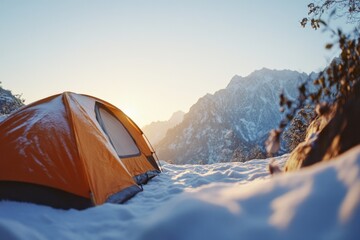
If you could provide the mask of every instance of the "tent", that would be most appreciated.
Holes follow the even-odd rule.
[[[22,108],[7,117],[4,121],[0,121],[0,199],[5,199],[31,202],[48,205],[59,208],[74,208],[81,209],[108,202],[121,204],[142,190],[141,185],[161,172],[155,158],[154,151],[138,126],[127,116],[113,105],[102,100],[91,96],[66,92],[37,101]]]

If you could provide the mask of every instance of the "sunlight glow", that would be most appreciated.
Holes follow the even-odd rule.
[[[10,89],[15,93],[22,93],[27,103],[65,91],[89,94],[107,100],[125,111],[141,126],[157,120],[167,120],[173,112],[180,110],[187,111],[202,96],[226,87],[232,77],[236,74],[245,76],[255,70],[265,67],[272,69],[290,69],[308,72],[320,70],[331,57],[326,57],[328,53],[323,48],[329,39],[327,34],[300,27],[299,21],[307,12],[307,1],[249,1],[203,1],[164,1],[160,0],[148,1],[76,1],[1,1],[0,6],[0,33],[2,37],[0,49],[0,80],[5,88]]]

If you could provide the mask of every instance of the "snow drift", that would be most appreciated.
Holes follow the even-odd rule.
[[[322,163],[294,173],[286,173],[270,178],[265,170],[270,159],[249,161],[245,163],[220,163],[209,165],[174,165],[163,163],[164,172],[144,186],[144,191],[123,205],[107,204],[81,211],[75,210],[60,210],[38,205],[6,201],[0,202],[0,236],[5,239],[178,239],[358,239],[360,232],[360,145],[338,157],[337,161]],[[286,155],[277,159],[278,163],[282,165],[286,159]]]

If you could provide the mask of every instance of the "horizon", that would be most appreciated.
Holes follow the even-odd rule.
[[[270,3],[266,1],[184,1],[180,2],[156,0],[151,2],[143,1],[64,1],[58,2],[36,1],[15,1],[9,2],[0,0],[0,33],[3,37],[0,59],[0,80],[4,88],[16,94],[22,94],[27,104],[58,93],[68,91],[91,95],[105,100],[120,108],[141,127],[153,122],[168,120],[175,111],[188,112],[190,108],[200,98],[208,93],[212,94],[217,91],[226,87],[234,75],[246,76],[256,70],[263,68],[282,70],[286,69],[309,74],[313,71],[320,71],[336,56],[336,52],[325,50],[325,46],[331,39],[328,33],[301,27],[299,22],[307,13],[307,1],[292,2],[281,0]],[[346,28],[342,22],[337,25]]]

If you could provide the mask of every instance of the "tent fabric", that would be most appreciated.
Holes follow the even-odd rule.
[[[0,123],[0,149],[1,155],[0,164],[0,198],[6,198],[3,193],[7,192],[1,186],[9,186],[9,184],[1,185],[1,183],[28,184],[50,188],[91,201],[94,206],[107,202],[124,202],[143,189],[138,185],[143,183],[160,172],[159,168],[153,160],[153,151],[144,139],[143,134],[139,127],[121,111],[114,106],[100,99],[90,96],[66,92],[61,94],[55,95],[26,106],[9,116]],[[109,114],[114,117],[111,121],[123,128],[120,134],[124,137],[118,138],[115,133],[119,128],[112,128],[110,136],[106,133],[96,117],[96,108],[98,104]],[[115,148],[121,148],[127,153],[133,153],[136,148],[138,155],[120,156]],[[16,199],[21,200],[21,191]],[[123,148],[123,144],[130,149]],[[25,200],[30,198],[23,196]]]

